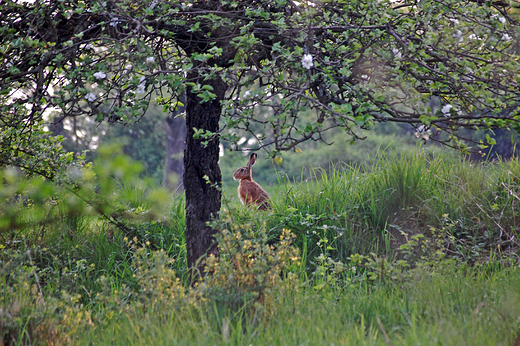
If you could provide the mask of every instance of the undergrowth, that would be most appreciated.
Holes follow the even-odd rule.
[[[520,341],[520,278],[518,258],[520,165],[518,161],[477,164],[450,157],[427,156],[418,152],[383,157],[368,171],[349,166],[329,172],[314,170],[312,179],[282,185],[273,197],[273,211],[263,212],[241,206],[233,199],[224,203],[220,218],[211,225],[218,229],[219,258],[207,257],[205,275],[191,285],[186,264],[184,203],[181,197],[164,197],[166,193],[123,171],[127,164],[135,174],[139,171],[122,157],[108,165],[106,157],[97,162],[109,170],[83,168],[83,173],[74,172],[78,190],[61,189],[38,178],[27,179],[10,169],[1,172],[0,245],[0,334],[3,344],[279,344],[466,344],[479,339],[479,344],[508,345]],[[89,192],[96,195],[87,202],[85,198]],[[158,205],[169,199],[167,208]]]

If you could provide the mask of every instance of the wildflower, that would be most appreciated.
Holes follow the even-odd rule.
[[[151,64],[155,62],[155,58],[152,56],[153,57],[148,57],[146,58],[146,62],[147,64]]]
[[[402,54],[399,49],[395,48],[393,48],[392,51],[394,55],[394,56],[396,59],[400,59],[402,58]]]
[[[99,71],[93,74],[93,76],[97,79],[102,79],[106,78],[106,73],[103,72],[103,71]]]
[[[455,24],[457,24],[458,26],[459,22],[458,19],[452,18],[448,19]]]
[[[417,129],[417,133],[416,131],[415,135],[417,138],[421,138],[426,141],[430,139],[429,138],[432,133],[427,126],[423,125],[420,125]]]
[[[307,69],[311,69],[313,66],[313,59],[312,55],[308,54],[305,54],[302,59],[301,62],[303,67]]]
[[[133,66],[132,64],[128,64],[123,68],[126,70],[130,70],[134,67]]]
[[[474,34],[469,35],[468,38],[468,39],[473,40],[481,40],[481,38],[477,36],[477,35],[473,33]]]
[[[506,19],[503,17],[499,17],[498,21],[499,20],[502,24],[505,24],[506,23]]]
[[[449,104],[444,106],[443,106],[441,110],[442,113],[444,117],[449,117],[450,115],[450,111],[453,106]]]
[[[95,101],[97,97],[96,96],[96,95],[92,93],[87,93],[89,94],[85,95],[85,99],[90,102],[91,102]]]
[[[250,96],[251,92],[252,91],[248,90],[244,92],[243,97],[244,98],[248,98]]]

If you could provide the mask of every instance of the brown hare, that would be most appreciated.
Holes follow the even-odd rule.
[[[246,205],[258,204],[258,208],[262,210],[267,210],[271,209],[270,198],[266,191],[257,183],[252,178],[252,168],[258,155],[254,153],[250,157],[247,166],[239,168],[234,172],[233,177],[235,180],[239,180],[238,195],[242,203]]]

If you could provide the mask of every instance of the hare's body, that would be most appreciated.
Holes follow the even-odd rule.
[[[240,181],[238,189],[238,195],[242,203],[248,205],[255,204],[259,206],[259,209],[266,210],[270,208],[269,202],[270,198],[267,193],[259,184],[254,181],[245,179]]]
[[[234,180],[239,180],[238,195],[242,203],[246,205],[257,205],[259,209],[266,210],[270,209],[270,198],[266,191],[257,183],[252,178],[252,167],[256,160],[257,154],[251,154],[248,165],[237,169],[233,175]]]

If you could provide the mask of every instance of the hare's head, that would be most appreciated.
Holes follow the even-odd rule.
[[[236,180],[252,180],[252,167],[256,161],[257,155],[256,153],[252,153],[250,157],[249,161],[247,165],[239,168],[234,172],[233,177]]]

